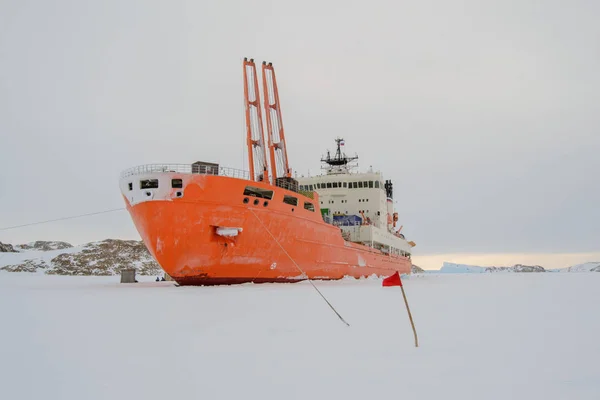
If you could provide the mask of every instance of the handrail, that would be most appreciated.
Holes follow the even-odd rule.
[[[243,179],[249,179],[250,175],[248,171],[228,167],[204,165],[180,164],[147,164],[130,168],[122,172],[120,176],[122,178],[149,173],[175,173],[196,174],[217,175]]]

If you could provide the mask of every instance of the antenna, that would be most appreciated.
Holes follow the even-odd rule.
[[[339,137],[335,139],[337,149],[335,154],[332,158],[328,149],[327,153],[327,157],[322,158],[320,161],[327,164],[326,168],[328,174],[335,174],[348,173],[350,169],[356,166],[355,161],[359,158],[355,153],[355,156],[349,157],[343,152],[342,153],[341,147],[345,145],[345,140]]]

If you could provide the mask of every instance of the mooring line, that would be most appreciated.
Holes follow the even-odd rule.
[[[97,212],[84,214],[73,216],[64,217],[56,219],[37,222],[20,225],[1,228],[0,227],[0,231],[19,228],[23,227],[36,225],[53,222],[71,219],[89,216],[96,215],[123,210],[126,208],[122,207],[120,208],[114,209]]]
[[[348,326],[350,326],[327,299],[315,285],[305,272],[295,261],[284,248],[274,236],[262,221],[256,214],[253,210],[249,208],[250,212],[256,217],[259,222],[276,243],[293,263],[297,268],[306,278],[312,286],[328,305],[339,318],[342,322]]]

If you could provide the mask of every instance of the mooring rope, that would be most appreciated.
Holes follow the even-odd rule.
[[[342,322],[348,326],[350,326],[327,299],[315,285],[305,272],[295,261],[284,248],[274,236],[262,221],[256,214],[253,210],[249,208],[249,209],[259,222],[273,239],[275,242],[292,262],[296,267],[306,278],[312,286],[328,305],[339,318]]]
[[[35,222],[26,224],[0,228],[0,232],[1,231],[36,225],[53,222],[83,217],[95,215],[107,213],[124,210],[126,208],[122,207],[120,208],[114,209],[97,212],[90,213],[73,216],[69,216],[50,220]]]

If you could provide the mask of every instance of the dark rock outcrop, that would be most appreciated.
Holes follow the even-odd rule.
[[[411,272],[414,273],[423,273],[424,271],[423,269],[416,265],[412,264]]]
[[[70,248],[74,247],[72,245],[66,242],[58,241],[36,241],[31,243],[18,245],[16,249],[23,250],[33,250],[48,251],[64,249]]]
[[[1,242],[0,243],[0,252],[16,252],[16,251],[11,244],[5,244]]]
[[[27,251],[21,251],[23,257],[18,264],[8,265],[0,269],[11,272],[35,272],[42,271],[47,274],[56,275],[118,275],[122,269],[131,268],[136,268],[138,275],[155,275],[164,273],[161,268],[151,255],[142,241],[109,239],[99,242],[95,242],[73,248],[70,244],[63,242],[36,242],[30,247],[36,250],[50,249],[55,246],[60,249],[45,250],[44,254],[31,250],[31,257],[27,257]],[[39,243],[36,248],[35,243]]]
[[[145,275],[152,275],[160,273],[162,270],[150,254],[142,241],[127,240],[118,240],[108,239],[101,242],[96,242],[85,245],[80,251],[61,254],[51,260],[52,267],[47,272],[47,274],[60,275],[112,275],[119,274],[122,269],[129,268],[136,268],[138,274]]]
[[[522,273],[529,272],[547,272],[544,268],[538,265],[532,266],[517,264],[511,267],[486,267],[485,270],[487,272],[505,272],[505,271]]]

